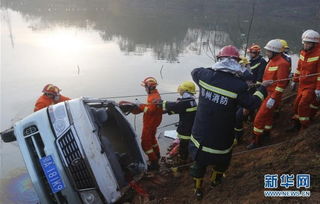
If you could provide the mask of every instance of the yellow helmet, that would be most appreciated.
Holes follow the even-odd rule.
[[[286,40],[280,39],[280,41],[284,49],[288,49],[289,48],[288,44]]]
[[[250,63],[246,57],[241,56],[240,59],[239,64],[244,65],[244,66],[250,64]]]
[[[194,83],[190,81],[186,81],[182,83],[181,83],[178,88],[178,92],[185,91],[186,91],[190,93],[195,94],[196,92],[195,88],[196,90],[196,88]]]

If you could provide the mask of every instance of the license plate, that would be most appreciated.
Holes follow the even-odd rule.
[[[40,159],[40,161],[41,165],[46,177],[49,184],[53,193],[56,193],[64,189],[65,187],[65,186],[58,171],[53,159],[51,155],[50,155]]]

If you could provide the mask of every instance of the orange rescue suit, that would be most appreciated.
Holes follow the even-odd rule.
[[[302,127],[307,127],[310,122],[310,118],[314,116],[318,107],[319,102],[316,101],[315,90],[320,90],[320,75],[311,76],[303,77],[307,75],[320,73],[320,44],[316,44],[318,45],[312,49],[308,51],[302,50],[300,53],[300,58],[298,62],[298,66],[294,76],[299,78],[295,78],[294,81],[299,83],[298,91],[296,99],[294,105],[294,110],[295,114],[293,119],[300,121]]]
[[[274,111],[281,101],[282,94],[284,90],[288,84],[288,81],[280,81],[274,83],[267,88],[268,95],[261,105],[258,111],[254,121],[254,133],[256,136],[255,143],[258,143],[260,135],[262,135],[264,131],[270,131],[272,127],[273,119],[273,113]],[[281,54],[279,54],[271,58],[266,67],[263,78],[263,81],[268,80],[278,80],[288,78],[290,71],[291,63]],[[274,106],[270,109],[266,106],[267,102],[270,98],[275,100]]]
[[[54,101],[54,100],[43,94],[44,95],[40,96],[36,102],[35,106],[34,111],[35,112],[41,109],[49,106],[52,105],[65,101],[69,100],[71,99],[62,95],[60,95],[60,100],[57,102]]]
[[[139,105],[140,112],[144,112],[143,119],[143,129],[141,139],[142,148],[148,157],[150,161],[155,161],[159,159],[160,159],[160,151],[158,143],[156,139],[156,136],[157,128],[160,124],[162,120],[162,116],[163,112],[161,107],[159,107],[156,103],[160,101],[161,99],[159,92],[158,93],[157,89],[151,91],[148,95],[147,102],[147,104],[143,104]]]

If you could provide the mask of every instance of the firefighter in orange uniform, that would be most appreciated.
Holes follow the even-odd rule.
[[[35,112],[43,108],[68,100],[70,100],[71,99],[60,94],[60,92],[61,90],[56,86],[52,84],[47,84],[43,89],[43,95],[38,98],[35,105],[34,109],[34,113]]]
[[[251,149],[258,147],[260,144],[262,135],[265,137],[269,137],[270,132],[272,128],[273,118],[273,113],[275,109],[281,101],[282,94],[288,83],[288,81],[276,81],[274,80],[279,80],[283,79],[288,78],[290,71],[290,63],[287,57],[282,54],[282,45],[279,39],[276,39],[269,41],[265,47],[266,51],[269,61],[265,69],[263,80],[272,80],[276,82],[267,88],[268,94],[266,98],[262,103],[258,111],[254,121],[254,135],[251,143],[246,148]]]
[[[320,37],[319,33],[313,30],[306,30],[302,35],[303,50],[300,53],[300,58],[298,62],[298,66],[294,76],[295,76],[294,80],[291,86],[294,87],[295,83],[299,83],[297,96],[294,105],[294,110],[295,114],[293,117],[293,126],[288,129],[288,131],[297,131],[301,128],[307,128],[310,123],[310,119],[315,116],[316,113],[319,108],[320,96],[320,75],[317,73],[320,73]],[[311,75],[313,76],[306,76]]]
[[[156,137],[157,128],[160,124],[162,120],[162,113],[163,115],[162,107],[159,106],[161,99],[160,95],[156,87],[158,85],[157,80],[153,77],[147,77],[141,84],[145,89],[148,95],[147,102],[146,104],[136,104],[126,101],[122,101],[119,103],[122,107],[127,104],[131,104],[133,108],[129,111],[134,114],[138,114],[143,112],[143,127],[141,139],[141,146],[145,153],[148,157],[150,163],[148,167],[148,171],[158,171],[160,167],[159,164],[160,155],[160,151],[158,143]]]

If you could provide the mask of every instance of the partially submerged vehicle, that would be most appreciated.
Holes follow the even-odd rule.
[[[147,167],[145,160],[133,129],[119,108],[114,102],[105,99],[79,98],[53,105],[36,112],[16,123],[13,128],[1,133],[2,140],[6,142],[17,140],[24,160],[31,179],[38,196],[41,203],[69,203],[73,204],[77,203],[113,203],[119,200],[128,188],[130,183],[141,178]]]

